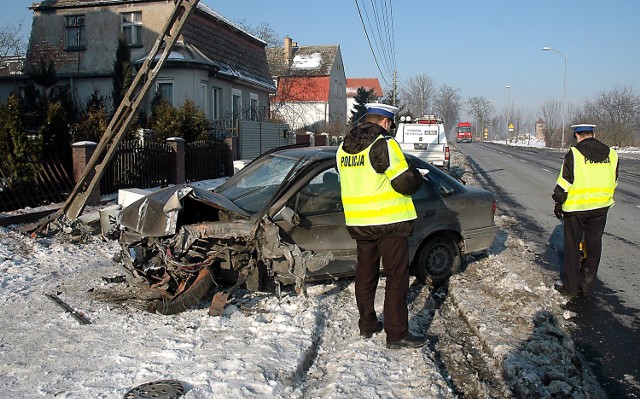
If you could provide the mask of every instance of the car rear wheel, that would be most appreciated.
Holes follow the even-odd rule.
[[[447,236],[438,236],[433,238],[425,244],[419,253],[415,270],[416,278],[425,284],[429,281],[435,286],[443,285],[450,276],[458,270],[461,260],[460,250],[452,237]]]

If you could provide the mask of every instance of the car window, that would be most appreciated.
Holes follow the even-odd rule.
[[[419,190],[415,193],[411,195],[414,200],[427,199],[432,198],[437,196],[438,195],[434,194],[433,189],[429,189],[428,187],[429,183],[428,180],[424,179]]]
[[[301,165],[297,159],[274,154],[257,160],[246,167],[233,176],[222,185],[215,189],[214,192],[221,194],[231,200],[239,207],[249,213],[255,213],[261,210],[273,197],[281,184],[292,168],[298,169]]]
[[[340,184],[339,175],[334,167],[322,171],[310,180],[308,184],[306,185],[288,200],[287,206],[292,209],[301,216],[306,217],[314,215],[341,212],[343,211],[340,193]]]
[[[455,193],[457,187],[450,182],[435,173],[429,173],[424,177],[431,186],[432,187],[443,196],[446,196]]]
[[[409,164],[423,171],[427,171],[422,175],[431,189],[443,196],[447,196],[456,193],[465,191],[464,185],[451,176],[434,166],[413,155],[405,154],[406,157]],[[421,191],[413,195],[413,199],[428,198],[420,195],[428,195],[428,191],[420,193],[423,189],[421,187]]]

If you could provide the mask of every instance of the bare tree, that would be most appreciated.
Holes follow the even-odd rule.
[[[487,119],[487,124],[489,132],[488,133],[488,139],[491,140],[496,140],[498,135],[498,128],[500,125],[501,118],[499,114],[495,114],[494,116],[493,114],[488,118]]]
[[[426,74],[421,74],[408,80],[406,87],[401,90],[401,95],[408,111],[412,116],[416,117],[432,113],[433,111],[433,99],[435,90],[433,80]]]
[[[444,84],[439,87],[435,96],[434,107],[436,113],[443,118],[444,118],[445,132],[450,133],[453,129],[459,119],[459,115],[461,110],[461,97],[459,93],[459,89],[454,88],[445,84]]]
[[[526,117],[522,109],[513,108],[510,114],[511,118],[509,122],[513,124],[513,131],[509,133],[509,142],[515,141],[516,143],[523,140],[521,134],[526,130],[527,124]]]
[[[26,46],[23,39],[20,34],[22,29],[23,23],[21,22],[16,25],[8,24],[3,27],[0,27],[0,59],[9,56],[16,56],[24,54],[26,50]]]
[[[324,107],[319,107],[318,103],[309,101],[308,98],[318,98],[322,89],[314,79],[308,77],[294,76],[282,76],[278,78],[277,87],[277,94],[271,100],[272,118],[286,122],[295,131],[303,132],[309,128],[315,130],[319,128],[316,121],[325,119],[325,112]],[[330,123],[338,122],[335,113],[330,115]]]
[[[246,20],[242,20],[236,22],[239,26],[252,35],[257,37],[262,40],[266,42],[268,48],[272,48],[283,47],[283,40],[268,23],[262,22],[259,26],[255,27],[252,26],[247,23]]]
[[[481,135],[484,130],[486,123],[485,121],[490,120],[495,110],[491,101],[484,97],[479,97],[477,96],[469,98],[467,102],[468,106],[467,111],[476,119],[475,123],[476,127],[476,135],[478,127],[480,127]]]
[[[632,87],[620,87],[607,91],[603,91],[596,95],[593,101],[586,100],[584,107],[585,119],[580,121],[575,121],[575,123],[594,123],[597,127],[598,137],[610,145],[627,146],[636,144],[640,131],[640,96],[634,93]]]
[[[526,135],[522,137],[525,141],[526,139],[526,143],[528,146],[531,142],[531,137],[536,135],[535,134],[535,116],[529,112],[528,111],[524,117],[523,133]]]
[[[554,99],[549,99],[541,106],[538,115],[544,122],[543,131],[545,142],[547,147],[556,147],[561,145],[561,132],[562,126],[561,122],[562,112],[562,103]]]

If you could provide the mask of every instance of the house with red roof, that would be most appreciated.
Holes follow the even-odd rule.
[[[295,131],[302,129],[319,133],[327,129],[330,125],[346,126],[347,117],[346,92],[346,78],[340,49],[339,45],[300,46],[287,36],[284,41],[284,48],[267,48],[267,56],[271,74],[276,87],[276,92],[271,98],[271,109],[272,117],[283,120]]]

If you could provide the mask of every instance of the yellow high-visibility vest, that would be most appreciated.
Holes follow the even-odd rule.
[[[396,192],[391,185],[391,180],[408,169],[408,164],[399,146],[395,140],[390,140],[388,144],[390,163],[389,168],[382,174],[376,172],[370,162],[369,154],[373,144],[357,154],[350,154],[344,151],[341,144],[336,154],[336,159],[340,178],[342,199],[346,222],[347,226],[359,226],[382,225],[416,219],[416,212],[411,196]],[[381,134],[374,142],[385,139]]]
[[[618,162],[618,157],[616,152],[611,148],[607,159],[601,162],[595,162],[587,158],[578,150],[573,146],[571,150],[573,154],[574,162],[574,179],[573,184],[565,180],[562,176],[562,167],[556,183],[567,192],[567,198],[562,207],[563,211],[569,212],[576,211],[582,211],[608,207],[614,205],[613,194],[617,185],[616,176],[616,170]]]

